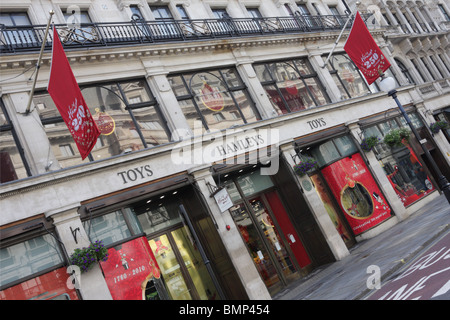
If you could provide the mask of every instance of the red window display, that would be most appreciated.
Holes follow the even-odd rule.
[[[67,272],[65,267],[63,267],[21,283],[12,287],[6,289],[0,292],[0,300],[78,300],[78,296],[75,289],[70,289],[67,283],[70,275]]]
[[[377,225],[391,216],[391,209],[382,194],[359,153],[357,153],[333,163],[322,169],[322,173],[329,186],[342,209],[348,222],[352,229],[354,234],[357,235]]]
[[[99,262],[104,273],[107,285],[114,300],[146,300],[146,288],[149,281],[160,278],[160,270],[148,243],[146,237],[141,237],[114,247],[108,250],[108,260],[104,262]]]

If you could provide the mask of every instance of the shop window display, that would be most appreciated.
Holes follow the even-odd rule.
[[[397,195],[400,199],[405,207],[413,203],[435,190],[433,185],[418,157],[413,150],[410,144],[405,142],[403,146],[391,148],[383,143],[381,143],[373,148],[376,156],[384,170],[389,181]],[[382,139],[391,128],[397,128],[404,125],[401,118],[398,118],[366,128],[364,132],[365,137],[372,136],[376,136]],[[411,114],[412,124],[417,128],[424,126],[416,114]]]

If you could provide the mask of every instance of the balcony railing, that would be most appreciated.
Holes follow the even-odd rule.
[[[301,33],[341,30],[349,16],[339,16],[332,15],[320,16],[298,16],[292,17],[253,18],[234,19],[232,18],[216,19],[186,20],[177,20],[167,19],[154,21],[134,20],[129,22],[107,23],[97,23],[83,24],[78,28],[70,28],[66,25],[55,25],[65,48],[117,46],[169,42],[201,40],[274,34]],[[46,41],[46,50],[51,49],[52,32],[44,39],[46,25],[20,26],[10,26],[0,25],[0,47],[1,53],[14,53],[40,50],[42,41]],[[362,14],[363,18],[368,18],[371,14]],[[352,22],[346,26],[350,29]]]

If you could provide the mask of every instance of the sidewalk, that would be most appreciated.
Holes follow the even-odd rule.
[[[304,278],[297,281],[275,296],[273,300],[345,300],[362,299],[370,292],[366,284],[367,278],[374,273],[367,273],[367,266],[376,265],[380,268],[382,282],[410,260],[426,246],[439,236],[450,229],[450,206],[444,195],[441,195],[430,203],[413,214],[405,220],[400,222],[388,230],[371,239],[359,243],[350,249],[350,255],[339,261],[320,267]]]

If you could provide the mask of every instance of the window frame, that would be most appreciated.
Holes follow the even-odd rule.
[[[262,120],[261,114],[257,108],[254,101],[251,96],[246,85],[239,74],[238,70],[233,66],[228,67],[226,66],[222,66],[218,68],[202,70],[198,70],[191,72],[176,73],[168,75],[169,83],[172,77],[180,77],[184,87],[183,89],[187,94],[179,95],[174,91],[176,97],[178,102],[183,101],[191,101],[196,111],[198,117],[202,123],[204,130],[210,130],[210,127],[196,100],[197,94],[192,90],[191,81],[197,74],[206,73],[210,74],[218,79],[223,87],[228,91],[225,92],[229,93],[235,107],[245,125],[249,123],[239,105],[233,92],[243,91],[248,98],[252,110],[257,120],[256,121]],[[233,70],[240,84],[235,86],[230,86],[226,80],[223,71],[228,69]],[[219,72],[220,78],[214,74],[212,72]]]
[[[258,79],[264,88],[269,85],[274,86],[280,98],[282,99],[284,106],[289,113],[298,112],[304,110],[292,111],[287,102],[278,85],[277,84],[277,80],[272,73],[269,67],[270,64],[278,63],[282,63],[287,64],[287,66],[293,69],[296,73],[297,78],[301,80],[308,94],[308,97],[313,101],[315,106],[310,106],[304,109],[307,110],[311,108],[325,105],[319,104],[314,95],[311,91],[306,80],[309,79],[314,79],[320,88],[323,95],[325,99],[327,104],[331,103],[331,100],[327,91],[327,87],[323,85],[322,81],[320,79],[318,73],[314,69],[308,58],[304,57],[299,57],[286,60],[281,60],[253,63],[254,70],[256,66],[264,66],[265,72],[270,76],[270,80],[264,80]],[[311,73],[307,74],[302,74],[298,68],[297,61],[302,61],[306,64],[309,69]]]
[[[145,108],[154,108],[161,124],[161,126],[167,136],[168,143],[171,141],[171,133],[168,127],[167,122],[161,110],[160,105],[148,85],[144,78],[133,78],[131,79],[123,79],[116,81],[99,83],[87,84],[80,87],[81,91],[90,88],[101,88],[112,91],[105,86],[110,85],[116,85],[119,91],[120,96],[116,93],[125,107],[124,109],[128,111],[128,114],[133,123],[141,141],[144,149],[138,149],[140,150],[152,148],[161,145],[149,146],[143,134],[136,116],[133,112],[133,110],[137,110]],[[143,81],[146,91],[149,96],[150,101],[134,103],[129,102],[125,92],[123,90],[122,86],[127,83]],[[43,126],[47,125],[64,123],[63,119],[60,115],[46,118],[39,117]],[[95,161],[92,152],[88,156],[89,162]],[[39,92],[36,92],[35,95],[43,94],[47,94],[47,91],[43,91]],[[119,155],[111,155],[107,158],[113,157]],[[78,151],[74,153],[77,155]]]

